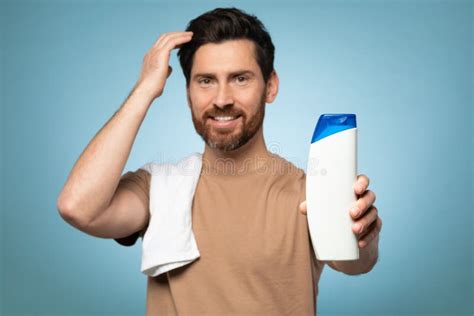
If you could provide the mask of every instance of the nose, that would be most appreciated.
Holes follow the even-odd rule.
[[[219,85],[214,101],[214,105],[220,108],[223,108],[228,105],[233,104],[233,98],[231,89],[225,84],[221,84],[223,85]]]

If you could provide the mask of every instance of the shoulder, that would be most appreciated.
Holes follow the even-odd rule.
[[[271,174],[275,177],[275,181],[285,188],[286,191],[292,195],[297,196],[301,196],[305,190],[306,176],[304,170],[300,168],[290,161],[282,157],[277,154],[272,153],[273,158],[269,166]]]
[[[139,169],[145,171],[150,175],[154,175],[163,173],[167,173],[175,171],[183,171],[181,172],[192,171],[198,169],[200,169],[201,165],[202,157],[202,153],[194,152],[176,162],[172,162],[158,163],[154,161],[149,162],[140,167]]]
[[[279,154],[272,153],[272,158],[269,164],[271,173],[282,180],[292,182],[296,182],[300,183],[304,181],[306,177],[304,170],[300,168],[290,161],[278,155]]]

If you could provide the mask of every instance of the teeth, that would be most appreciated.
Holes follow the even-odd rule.
[[[227,121],[232,120],[236,117],[226,116],[218,116],[214,117],[215,120],[220,121]]]

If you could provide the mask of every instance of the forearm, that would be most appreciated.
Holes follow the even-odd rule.
[[[146,91],[136,86],[122,105],[99,131],[86,147],[73,167],[57,200],[57,206],[61,214],[79,225],[85,225],[95,218],[109,204],[118,184],[122,172],[130,153],[134,141],[150,105],[153,100]]]
[[[377,235],[367,246],[359,250],[359,259],[350,261],[334,261],[332,262],[336,269],[337,270],[350,275],[354,275],[366,273],[370,271],[376,263],[378,259],[378,250],[379,236]]]

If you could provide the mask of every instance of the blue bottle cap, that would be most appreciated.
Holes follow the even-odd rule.
[[[319,118],[314,131],[311,143],[313,143],[323,138],[342,131],[353,128],[357,127],[356,122],[356,114],[322,114]]]

